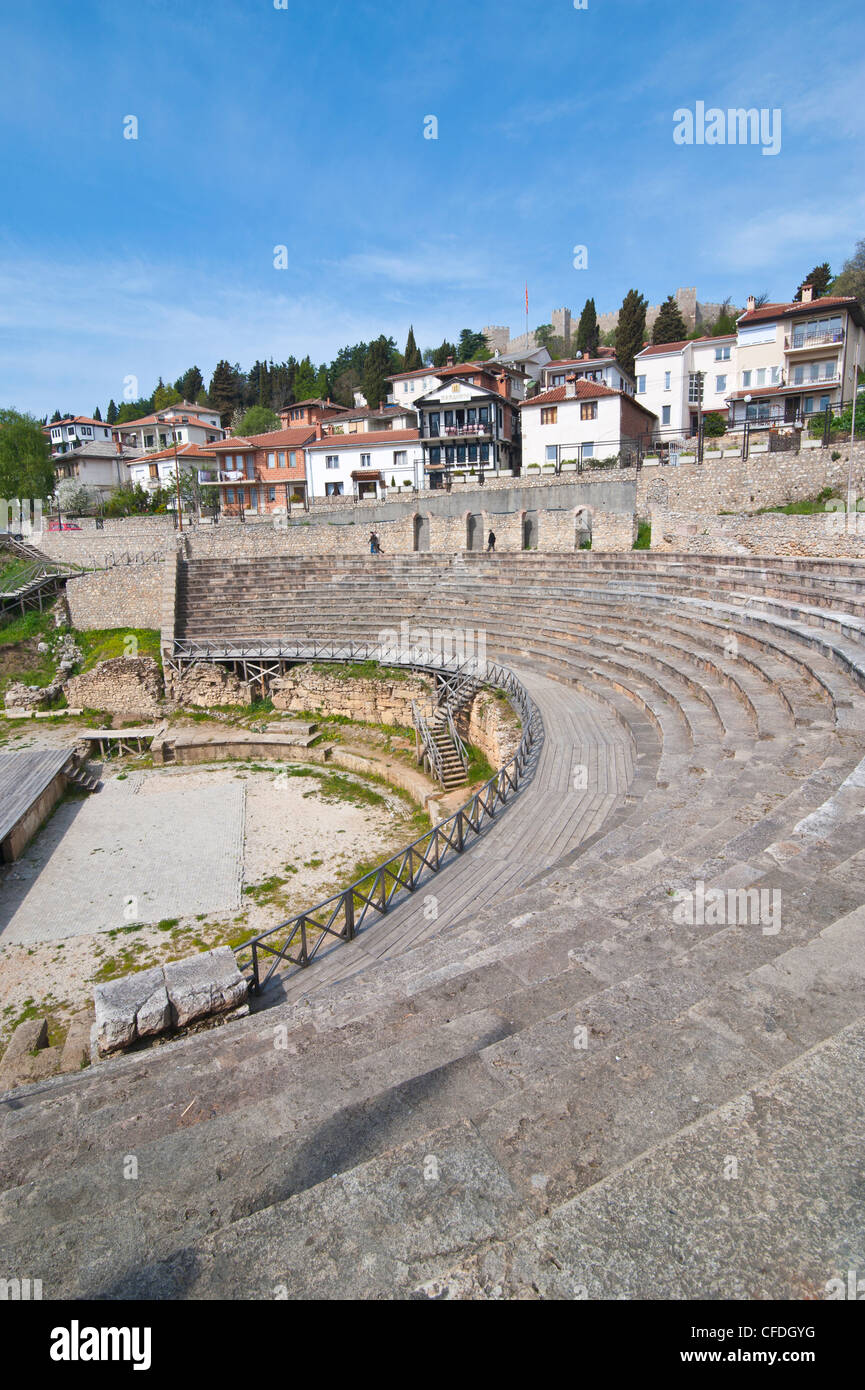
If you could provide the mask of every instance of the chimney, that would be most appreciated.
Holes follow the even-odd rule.
[[[324,433],[321,420],[316,418],[315,423],[316,439],[320,440],[324,437]]]
[[[507,400],[510,396],[510,379],[504,372],[498,379],[496,383],[499,394]]]
[[[567,399],[575,399],[577,396],[577,376],[573,374],[566,377],[565,395]]]
[[[448,367],[452,367],[455,365],[453,355],[448,355],[446,365]]]
[[[753,295],[749,295],[747,301],[747,312],[751,313],[756,310],[756,297]]]
[[[802,285],[801,294],[801,302],[804,304],[813,302],[813,284]]]

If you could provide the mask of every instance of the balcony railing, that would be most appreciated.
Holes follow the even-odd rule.
[[[835,331],[811,332],[795,332],[785,337],[785,351],[796,351],[809,348],[843,343],[845,335],[843,330]]]
[[[485,436],[492,436],[493,430],[492,423],[481,424],[445,425],[435,432],[428,426],[421,427],[420,437],[424,439],[449,439],[463,437],[475,438]]]

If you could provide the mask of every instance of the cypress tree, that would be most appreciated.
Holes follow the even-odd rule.
[[[688,336],[687,326],[677,305],[671,294],[663,303],[653,328],[652,341],[653,345],[664,344],[686,340]]]
[[[600,335],[594,299],[587,299],[580,318],[576,342],[576,349],[589,357],[596,357],[600,339]]]
[[[628,374],[633,374],[635,355],[644,347],[647,301],[637,290],[630,290],[625,297],[619,315],[616,336],[616,359]]]
[[[412,325],[409,330],[403,357],[403,365],[402,369],[405,371],[412,371],[420,369],[423,365],[422,358],[416,343]]]
[[[109,401],[106,418],[108,424],[112,425],[117,421],[118,408],[113,398]]]

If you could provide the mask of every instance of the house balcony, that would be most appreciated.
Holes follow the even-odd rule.
[[[261,480],[254,478],[248,478],[241,470],[206,470],[198,469],[197,474],[199,484],[221,485],[226,484],[241,484],[246,483],[254,485]]]
[[[832,332],[810,332],[803,330],[785,336],[785,353],[796,353],[817,348],[829,348],[843,344],[846,335],[843,330]]]
[[[443,426],[435,434],[426,426],[421,429],[420,434],[421,439],[436,442],[444,441],[449,442],[464,440],[469,440],[473,442],[479,440],[492,441],[494,431],[492,424],[463,424],[465,425]]]

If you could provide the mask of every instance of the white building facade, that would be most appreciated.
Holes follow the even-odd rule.
[[[635,358],[636,389],[635,400],[657,416],[661,440],[671,440],[697,434],[700,414],[719,413],[726,422],[729,396],[736,383],[737,340],[735,335],[712,337],[646,347]]]
[[[394,495],[420,486],[422,477],[422,450],[417,429],[361,433],[352,435],[330,435],[309,444],[306,449],[307,493],[312,500],[333,497],[375,499]]]
[[[614,391],[602,384],[569,378],[565,384],[523,403],[520,407],[523,471],[528,475],[537,470],[559,469],[564,462],[581,467],[593,460],[609,459],[651,438],[657,423],[653,415],[626,393]]]

